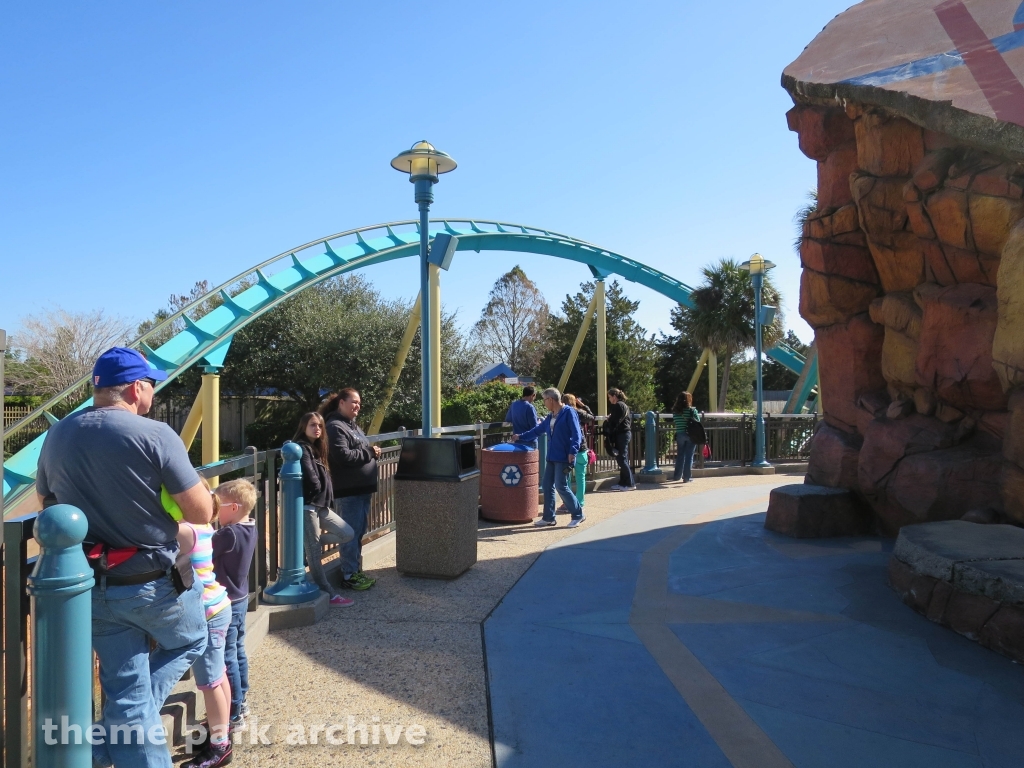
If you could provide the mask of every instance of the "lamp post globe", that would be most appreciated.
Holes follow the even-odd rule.
[[[436,149],[433,145],[424,140],[416,143],[408,150],[402,152],[392,159],[390,164],[395,170],[409,174],[409,181],[414,184],[414,200],[419,208],[421,324],[422,426],[422,435],[430,437],[435,417],[431,385],[434,364],[433,347],[439,345],[439,328],[434,327],[430,288],[430,273],[428,261],[429,239],[429,209],[433,199],[432,186],[439,181],[439,175],[450,172],[457,167],[456,161],[449,155]]]
[[[770,463],[766,460],[765,441],[765,428],[763,410],[762,363],[762,292],[764,276],[768,270],[775,267],[774,263],[763,258],[759,253],[754,253],[749,260],[739,266],[750,273],[753,284],[755,296],[755,344],[756,366],[756,409],[755,432],[755,455],[751,466],[760,467],[771,467]]]

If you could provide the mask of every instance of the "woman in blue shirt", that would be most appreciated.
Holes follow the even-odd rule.
[[[578,526],[585,518],[582,508],[569,487],[568,478],[578,452],[587,449],[582,444],[582,434],[575,410],[561,404],[561,394],[557,388],[547,388],[542,394],[544,403],[549,412],[548,416],[537,426],[521,434],[513,435],[513,441],[531,441],[543,434],[548,434],[547,462],[544,471],[542,485],[544,500],[543,516],[534,523],[538,526],[553,526],[557,524],[555,513],[555,495],[556,491],[571,514],[569,529]]]

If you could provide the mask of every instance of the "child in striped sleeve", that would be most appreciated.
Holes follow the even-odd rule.
[[[182,555],[188,553],[197,578],[203,586],[203,603],[208,624],[208,641],[206,650],[193,664],[196,685],[203,693],[208,720],[209,740],[197,757],[183,764],[181,768],[212,768],[230,763],[232,754],[229,732],[231,694],[225,666],[225,639],[232,617],[232,606],[226,589],[216,579],[212,560],[214,528],[210,525],[196,525],[184,521],[179,523],[178,540]]]

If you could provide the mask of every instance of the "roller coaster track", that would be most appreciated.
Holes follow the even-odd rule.
[[[234,333],[285,300],[311,286],[338,275],[419,253],[418,222],[398,221],[345,231],[292,248],[238,275],[185,306],[129,345],[144,352],[152,365],[168,373],[168,380],[157,385],[158,390],[195,364],[221,365]],[[546,229],[494,221],[458,219],[431,219],[431,235],[444,231],[458,237],[457,251],[504,251],[542,254],[586,264],[598,275],[616,275],[649,288],[685,306],[691,306],[691,287],[642,263],[587,242]],[[33,488],[38,456],[46,436],[45,430],[3,464],[3,492],[6,506],[12,506]],[[91,405],[91,397],[79,402],[90,382],[88,375],[11,426],[6,437],[18,432],[43,416],[50,426],[58,421],[52,410],[74,411]],[[783,343],[767,351],[768,355],[798,374],[803,369],[804,357]],[[153,350],[148,342],[166,337],[169,332],[173,336]],[[194,317],[219,301],[219,305],[199,316]]]

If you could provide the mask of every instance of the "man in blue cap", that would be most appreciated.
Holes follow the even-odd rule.
[[[201,483],[179,436],[166,424],[144,418],[152,406],[155,383],[166,379],[166,373],[154,368],[135,350],[115,346],[98,357],[93,370],[93,406],[69,414],[47,431],[35,477],[40,505],[71,504],[83,510],[90,528],[84,544],[97,581],[92,593],[93,646],[100,662],[100,681],[106,697],[102,721],[102,735],[92,740],[94,765],[172,767],[159,712],[171,689],[206,647],[207,628],[199,581],[191,579],[191,566],[176,568],[178,525],[161,505],[161,486],[165,487],[177,503],[186,522],[208,524],[214,511],[212,496]],[[151,638],[158,647],[151,651]]]

